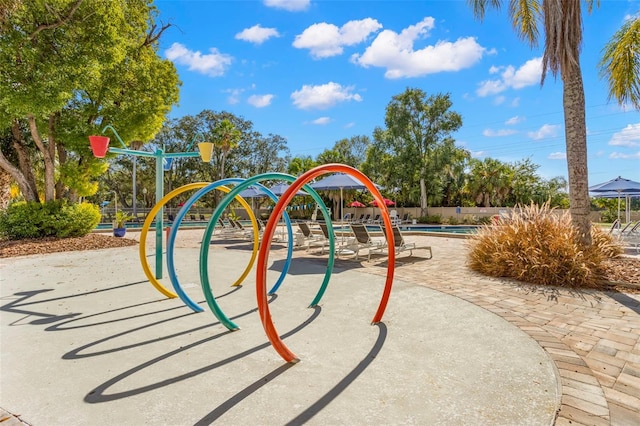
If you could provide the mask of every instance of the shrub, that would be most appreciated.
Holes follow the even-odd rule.
[[[70,204],[60,200],[45,203],[33,202],[19,202],[11,204],[8,208],[0,213],[0,236],[13,240],[39,238],[54,236],[62,238],[86,235],[97,226],[101,218],[99,207],[88,203],[78,204]]]
[[[490,276],[511,278],[530,283],[574,288],[587,287],[597,287],[602,277],[602,262],[621,253],[621,248],[611,236],[596,227],[592,227],[593,244],[588,247],[583,246],[578,237],[578,230],[572,225],[569,213],[558,215],[546,204],[542,206],[532,205],[499,220],[497,226],[484,225],[469,240],[470,249],[468,263],[471,269]]]
[[[430,224],[440,224],[442,223],[442,219],[441,215],[428,215],[426,216],[422,216],[417,218],[417,223]]]

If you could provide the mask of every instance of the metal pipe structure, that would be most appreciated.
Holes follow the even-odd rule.
[[[164,195],[163,163],[165,158],[181,158],[202,157],[201,153],[195,152],[165,153],[163,148],[158,148],[153,154],[152,152],[128,149],[117,132],[110,124],[103,128],[101,133],[105,133],[106,130],[111,130],[123,148],[108,147],[108,152],[113,154],[130,155],[137,157],[156,158],[156,203],[160,202]],[[156,246],[155,255],[156,259],[155,264],[155,274],[157,279],[162,278],[163,272],[163,246],[162,242],[163,234],[163,207],[158,212],[155,219],[155,228]],[[187,148],[191,149],[197,137],[202,135],[197,134]],[[212,143],[202,142],[206,145]]]

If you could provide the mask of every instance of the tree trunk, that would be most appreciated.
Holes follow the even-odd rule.
[[[5,171],[10,174],[12,178],[16,181],[25,200],[29,202],[39,202],[37,191],[33,191],[29,182],[21,170],[16,167],[8,161],[1,151],[0,154],[0,167]]]
[[[69,190],[65,186],[63,181],[59,178],[55,185],[55,198],[58,199],[68,198],[71,201],[73,201]],[[58,159],[58,163],[60,167],[64,166],[67,160],[68,155],[66,150],[61,144],[57,144],[56,148]],[[76,199],[77,202],[77,196]]]
[[[20,124],[18,120],[14,120],[11,128],[12,134],[12,145],[16,152],[18,159],[18,166],[17,168],[12,164],[2,155],[3,162],[0,165],[4,170],[11,174],[16,181],[26,201],[39,201],[38,191],[29,154],[27,151]]]
[[[426,183],[424,177],[420,177],[420,198],[421,214],[420,212],[421,217],[423,217],[427,215],[427,204]]]
[[[590,208],[590,201],[588,187],[587,146],[586,134],[585,101],[583,82],[579,66],[575,66],[563,75],[563,98],[565,121],[565,131],[569,185],[570,211],[572,222],[578,229],[581,241],[587,245],[591,245],[590,222],[589,218]]]
[[[225,160],[226,154],[227,153],[223,152],[221,160],[220,175],[220,179],[224,179],[225,177]]]
[[[53,201],[55,198],[55,161],[54,163],[55,154],[53,136],[49,134],[49,142],[45,145],[37,129],[35,118],[32,114],[28,114],[28,119],[31,135],[35,142],[43,157],[44,163],[44,195],[45,201]]]

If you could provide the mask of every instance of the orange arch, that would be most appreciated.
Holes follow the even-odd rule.
[[[256,292],[258,309],[262,323],[268,338],[274,348],[286,362],[294,363],[300,361],[297,357],[283,342],[274,326],[268,304],[266,282],[268,256],[275,230],[285,208],[300,189],[307,183],[316,177],[326,173],[342,172],[354,176],[359,180],[369,189],[381,210],[382,218],[384,222],[387,241],[389,245],[387,273],[385,285],[380,303],[372,321],[373,324],[380,322],[387,305],[392,286],[395,268],[395,247],[391,221],[388,210],[381,194],[372,181],[360,171],[352,167],[342,164],[325,164],[309,170],[292,183],[276,204],[264,230],[263,237],[258,256],[256,276]]]

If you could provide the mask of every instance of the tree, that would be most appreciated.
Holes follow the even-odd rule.
[[[115,125],[124,140],[148,140],[159,130],[166,114],[178,98],[178,77],[173,64],[157,55],[159,37],[169,26],[158,27],[155,21],[157,11],[150,1],[121,3],[56,0],[45,2],[9,2],[10,14],[0,14],[0,77],[4,83],[0,87],[0,129],[11,129],[13,140],[9,149],[0,151],[0,167],[11,174],[18,183],[26,200],[39,200],[35,175],[30,174],[30,169],[42,170],[42,192],[45,201],[60,198],[74,199],[94,193],[98,189],[93,179],[105,172],[105,161],[94,159],[88,148],[87,135],[98,132],[106,124]],[[20,160],[12,163],[11,157]]]
[[[466,192],[476,205],[485,207],[496,206],[502,206],[509,193],[511,187],[513,174],[511,169],[507,164],[492,158],[485,158],[484,160],[472,159],[470,163],[470,168],[469,175],[466,187]]]
[[[214,142],[215,146],[220,149],[222,154],[219,179],[223,179],[225,176],[225,163],[226,157],[229,151],[237,147],[243,133],[237,129],[229,119],[223,119],[222,121],[218,122],[213,130]]]
[[[531,47],[537,46],[539,34],[538,22],[543,21],[545,38],[541,84],[543,84],[548,70],[555,76],[559,73],[563,82],[563,105],[565,121],[565,135],[569,185],[570,211],[572,222],[578,229],[582,242],[586,245],[591,245],[590,222],[589,218],[590,208],[590,200],[588,190],[587,150],[586,133],[585,99],[580,60],[580,50],[582,42],[582,21],[581,2],[577,0],[536,0],[525,0],[519,1],[509,0],[509,13],[514,29],[520,38],[528,42]],[[483,19],[487,7],[500,8],[502,0],[468,0],[477,18]],[[586,4],[590,13],[593,5],[593,0],[587,0]]]
[[[620,30],[618,30],[604,48],[603,57],[600,63],[602,77],[607,79],[610,98],[614,98],[621,104],[631,103],[635,109],[640,109],[640,53],[640,18],[636,16],[624,23]]]
[[[346,164],[355,168],[359,168],[366,158],[366,153],[371,141],[368,136],[354,136],[348,139],[342,139],[336,142],[332,149],[328,149],[319,154],[316,161],[319,164],[339,163]]]
[[[318,165],[311,156],[298,156],[290,159],[287,166],[287,173],[295,176],[299,176],[305,172],[317,166]]]
[[[282,136],[271,134],[265,137],[258,132],[252,131],[247,136],[243,136],[242,141],[235,150],[234,161],[238,176],[247,178],[259,174],[270,172],[285,172],[289,161],[289,150],[287,144],[287,140]]]
[[[427,184],[438,172],[442,164],[437,164],[436,159],[445,141],[450,139],[450,135],[461,127],[463,118],[457,113],[450,110],[452,104],[449,94],[438,94],[427,97],[426,93],[419,89],[408,88],[404,93],[394,96],[386,108],[385,123],[387,130],[379,130],[375,138],[398,156],[396,160],[380,158],[388,164],[392,162],[403,170],[416,172],[419,183],[421,215],[425,216],[427,212]],[[374,156],[383,154],[384,150],[378,148]]]

